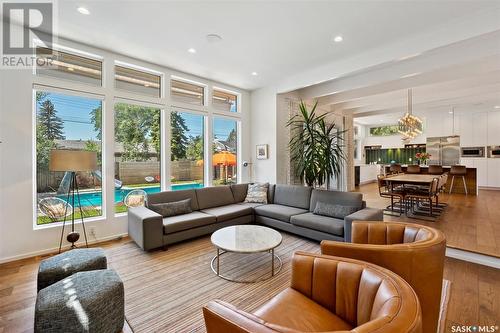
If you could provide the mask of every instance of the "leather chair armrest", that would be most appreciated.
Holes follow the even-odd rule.
[[[351,242],[352,238],[351,236],[352,230],[352,222],[357,220],[372,221],[383,221],[383,210],[374,208],[364,208],[349,215],[344,218],[344,242]]]
[[[137,244],[141,248],[146,251],[163,246],[163,220],[161,215],[145,207],[141,206],[139,207],[132,207],[128,209],[128,234]]]
[[[263,320],[256,316],[238,309],[228,303],[218,300],[211,301],[203,308],[203,312],[205,323],[207,333],[274,333],[281,332],[268,327]]]

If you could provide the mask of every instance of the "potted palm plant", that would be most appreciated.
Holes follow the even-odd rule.
[[[297,176],[309,186],[321,187],[325,185],[329,188],[329,183],[332,177],[338,177],[345,158],[343,150],[343,135],[346,131],[340,131],[334,122],[327,122],[326,119],[329,113],[316,114],[317,102],[313,106],[310,111],[305,103],[302,100],[299,105],[299,114],[292,117],[287,123],[287,127],[291,128],[292,135],[289,144],[291,160],[296,167]]]

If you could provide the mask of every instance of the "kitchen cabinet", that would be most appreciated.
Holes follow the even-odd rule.
[[[460,146],[463,147],[486,146],[488,143],[488,112],[478,112],[480,113],[468,114],[463,114],[456,118],[460,118],[456,123],[456,134],[460,135]]]
[[[488,113],[487,126],[487,145],[500,145],[500,111],[496,111]]]
[[[487,159],[487,182],[489,187],[500,187],[500,159],[490,158],[491,159]]]
[[[488,176],[488,160],[485,158],[460,158],[460,164],[465,166],[469,168],[476,168],[477,185],[483,187],[492,186],[494,185],[489,185]]]
[[[488,186],[488,176],[487,159],[485,158],[477,158],[473,160],[474,164],[475,169],[476,167],[477,177],[477,185],[481,187],[485,187]]]
[[[473,114],[472,121],[473,136],[473,140],[472,145],[475,146],[483,146],[487,145],[488,139],[488,113],[484,112]]]
[[[463,147],[470,147],[474,145],[473,129],[471,125],[473,122],[473,115],[471,114],[464,114],[460,115],[460,124],[459,128],[460,140],[460,146]]]

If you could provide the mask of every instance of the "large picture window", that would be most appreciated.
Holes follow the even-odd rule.
[[[114,182],[115,200],[115,213],[121,213],[127,211],[127,205],[134,205],[133,198],[140,198],[141,194],[160,192],[161,170],[161,110],[157,108],[123,103],[117,103],[114,108],[115,114],[115,140],[114,144],[115,152],[115,178]]]
[[[238,138],[237,127],[238,121],[224,118],[213,118],[213,143],[212,147],[213,151],[212,161],[213,173],[213,185],[224,185],[237,183],[237,167],[238,163],[237,158],[237,148],[238,144],[237,139]]]
[[[203,187],[204,183],[204,116],[185,112],[180,112],[172,111],[171,116],[171,189],[176,190],[198,188]]]
[[[102,172],[101,141],[102,119],[101,115],[102,101],[98,99],[36,90],[35,94],[36,112],[36,169],[37,217],[36,221],[38,225],[63,221],[65,213],[70,215],[72,208],[75,212],[75,218],[80,218],[80,207],[82,208],[83,218],[102,216]],[[75,207],[66,206],[68,189],[71,176],[70,172],[53,172],[49,170],[50,154],[54,150],[63,150],[96,151],[98,158],[97,169],[90,172],[77,172],[76,176],[80,192],[80,203],[75,202]]]

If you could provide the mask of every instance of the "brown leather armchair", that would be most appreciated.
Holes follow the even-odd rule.
[[[321,241],[321,250],[322,254],[363,260],[389,269],[405,279],[413,288],[418,295],[422,308],[423,332],[436,333],[439,316],[446,242],[443,233],[433,228],[411,223],[355,221],[352,225],[352,243]]]
[[[278,333],[320,332],[393,333],[421,333],[421,311],[418,299],[413,289],[400,277],[390,271],[375,265],[356,260],[300,252],[296,252],[292,260],[292,269],[291,286],[280,293],[253,313],[247,313],[219,300],[209,302],[203,309],[207,333]]]

